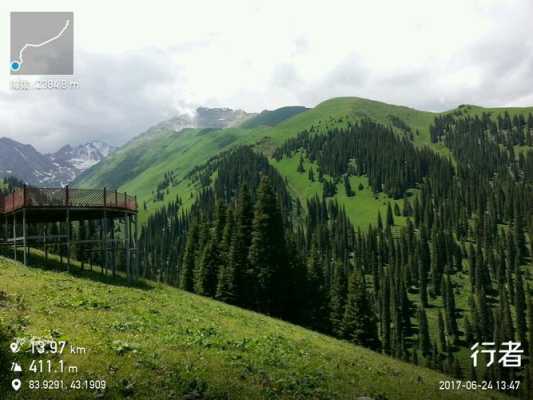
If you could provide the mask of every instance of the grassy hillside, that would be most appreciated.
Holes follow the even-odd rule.
[[[201,165],[219,153],[239,144],[250,144],[268,155],[278,146],[305,129],[323,131],[334,126],[344,126],[348,122],[363,118],[369,118],[394,127],[401,134],[397,121],[405,124],[411,130],[413,142],[419,146],[429,146],[447,157],[450,151],[442,144],[430,144],[429,127],[435,117],[440,114],[354,97],[344,97],[327,100],[313,108],[304,111],[297,107],[288,107],[260,114],[242,124],[240,128],[216,129],[188,129],[178,132],[163,129],[156,132],[149,131],[133,140],[106,160],[82,174],[72,185],[83,187],[109,187],[136,194],[141,205],[146,202],[147,210],[141,210],[141,221],[145,221],[148,216],[167,202],[179,195],[187,206],[199,190],[185,177],[193,168]],[[345,205],[354,224],[365,227],[376,219],[377,211],[383,209],[387,197],[377,198],[368,190],[353,198],[338,196],[338,200]],[[294,174],[298,159],[286,159],[282,163],[272,162],[287,179],[291,189],[302,200],[319,193],[320,185],[310,185],[306,174]],[[479,116],[482,112],[501,113],[508,111],[511,115],[531,112],[533,108],[485,108],[474,106],[462,106],[449,112],[461,112]],[[174,183],[165,189],[165,195],[162,201],[154,201],[154,193],[168,171],[174,175]]]
[[[106,379],[108,387],[104,395],[54,392],[54,398],[140,398],[165,399],[172,398],[205,399],[353,399],[363,396],[384,399],[473,399],[505,398],[493,393],[481,392],[439,391],[439,381],[448,378],[438,373],[401,362],[289,324],[162,285],[150,284],[128,287],[118,280],[113,284],[103,283],[98,276],[79,272],[75,275],[28,267],[0,258],[0,316],[2,324],[10,326],[19,338],[55,338],[88,349],[85,355],[65,354],[63,359],[66,364],[78,366],[77,378]],[[33,393],[24,388],[19,398],[29,399],[49,397],[51,392]],[[30,363],[30,355],[17,355],[25,367]],[[23,372],[23,382],[40,375]],[[68,383],[71,379],[68,374],[61,377]],[[58,363],[58,357],[50,357],[53,362]]]
[[[272,127],[298,114],[307,110],[307,107],[297,106],[287,106],[271,111],[263,111],[258,115],[244,122],[241,126],[243,128],[255,128],[261,126],[270,126]]]
[[[347,117],[347,120],[356,120],[362,118],[370,118],[387,125],[391,125],[391,116],[400,118],[414,130],[419,129],[421,134],[417,141],[421,143],[429,143],[428,127],[436,114],[429,112],[421,111],[406,107],[388,104],[376,101],[354,97],[343,97],[328,100],[321,103],[311,110],[300,114],[280,124],[272,135],[277,142],[281,142],[290,137],[294,136],[300,131],[314,125],[323,126],[328,126],[337,121],[342,117]]]
[[[442,114],[461,112],[465,114],[476,115],[480,116],[482,113],[500,114],[507,112],[512,117],[518,114],[527,114],[533,111],[533,107],[484,107],[473,105],[465,104],[467,105],[461,105],[456,108]]]
[[[392,204],[397,203],[401,208],[403,205],[403,200],[397,200],[389,199],[388,196],[382,193],[374,194],[369,185],[368,180],[365,176],[358,177],[350,176],[350,181],[351,185],[355,192],[355,196],[349,198],[346,194],[342,183],[337,184],[337,193],[335,198],[345,209],[352,223],[363,230],[367,228],[369,224],[375,224],[379,211],[382,216],[386,215],[388,201]],[[272,165],[286,178],[289,187],[294,198],[298,198],[302,204],[305,204],[306,200],[315,196],[322,197],[322,184],[317,180],[311,182],[308,178],[308,172],[311,167],[316,175],[317,168],[316,163],[312,163],[307,160],[304,161],[305,172],[301,173],[297,172],[297,167],[300,157],[296,155],[289,158],[283,158],[281,161],[271,160]],[[404,217],[396,217],[397,224],[403,224]]]
[[[323,185],[316,179],[310,179],[308,174],[311,169],[318,175],[318,166],[297,149],[276,159],[272,159],[273,150],[302,131],[323,132],[333,127],[346,125],[350,122],[362,118],[370,118],[386,125],[392,126],[396,134],[411,139],[416,147],[427,146],[444,156],[451,156],[450,150],[442,143],[434,144],[430,141],[429,127],[438,113],[423,112],[408,108],[357,98],[339,98],[327,101],[272,126],[265,123],[222,130],[187,130],[179,133],[167,132],[156,138],[147,138],[139,148],[138,158],[143,168],[136,170],[134,178],[125,178],[119,189],[137,193],[142,203],[147,200],[147,210],[142,210],[141,221],[145,220],[149,214],[179,195],[183,200],[185,208],[193,202],[202,187],[198,178],[193,180],[187,175],[193,168],[206,165],[207,176],[216,176],[217,171],[210,168],[206,161],[237,144],[250,144],[267,156],[271,165],[276,169],[284,180],[292,197],[305,206],[307,200],[315,196],[322,197]],[[375,225],[378,212],[384,217],[389,202],[402,208],[404,199],[394,200],[378,190],[376,194],[370,187],[368,177],[350,174],[349,181],[355,195],[349,197],[344,189],[342,172],[337,178],[336,194],[332,198],[344,207],[352,223],[363,230],[371,223]],[[466,330],[466,317],[472,313],[470,299],[472,292],[469,282],[470,261],[463,260],[463,270],[453,274],[458,314],[458,328],[462,335]],[[489,112],[495,116],[507,112],[512,116],[532,112],[533,108],[485,108],[466,105],[446,113],[476,116]],[[438,314],[445,311],[442,297],[430,298],[427,313],[432,339],[438,338]],[[81,182],[91,183],[90,179],[98,179],[104,184],[108,178],[100,171],[113,163],[113,159],[92,170]],[[470,364],[468,348],[463,346],[455,354],[463,370],[467,371]],[[153,193],[169,171],[172,172],[172,181],[163,188],[163,195],[155,199]],[[524,281],[531,282],[531,258],[524,261]],[[396,216],[393,232],[397,237],[405,221],[404,217]],[[406,192],[413,197],[422,190],[420,185],[414,185]],[[420,299],[416,291],[408,294],[413,305],[418,306]],[[109,169],[110,178],[128,170],[115,167]],[[134,153],[126,148],[122,150],[126,157]],[[381,153],[382,145],[380,141],[377,153]],[[499,228],[508,229],[508,222]],[[324,176],[329,182],[332,177]],[[301,156],[304,162],[299,166]],[[474,226],[475,221],[467,221]],[[398,148],[389,146],[389,150]]]
[[[415,130],[419,130],[421,134],[414,139],[422,144],[429,141],[428,128],[434,114],[359,98],[338,98],[323,102],[314,108],[303,111],[301,107],[287,107],[262,114],[244,123],[241,128],[231,128],[220,130],[205,130],[189,129],[179,132],[161,129],[156,132],[151,131],[139,136],[120,149],[108,159],[85,172],[72,185],[83,187],[111,187],[137,195],[140,203],[148,202],[148,211],[142,213],[142,219],[165,203],[151,204],[153,193],[164,174],[170,171],[174,173],[177,184],[170,188],[165,200],[174,199],[177,194],[186,199],[197,191],[184,178],[188,172],[222,151],[239,144],[254,144],[260,150],[270,154],[272,147],[281,144],[289,137],[293,137],[303,130],[313,128],[320,130],[364,117],[373,118],[387,124],[391,124],[391,115],[401,119]]]

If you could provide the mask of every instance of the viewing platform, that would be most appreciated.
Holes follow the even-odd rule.
[[[69,209],[71,220],[88,220],[101,218],[102,212],[105,210],[108,217],[137,213],[137,204],[136,197],[127,194],[105,189],[78,189],[66,187],[64,188],[46,188],[26,187],[20,188],[6,196],[0,195],[0,215],[7,217],[25,210],[27,214],[36,222],[55,222],[64,221],[66,217],[65,211]]]
[[[61,259],[66,258],[67,268],[70,267],[71,255],[76,248],[75,254],[79,261],[100,265],[104,273],[109,270],[114,276],[120,269],[116,262],[124,264],[122,269],[127,275],[129,280],[135,278],[138,264],[137,247],[138,207],[136,197],[123,193],[106,189],[78,189],[67,186],[63,188],[41,188],[24,186],[5,196],[0,195],[0,240],[4,253],[11,247],[13,257],[16,261],[18,251],[22,250],[24,265],[29,261],[30,248],[43,250],[47,260],[49,248],[59,253]]]

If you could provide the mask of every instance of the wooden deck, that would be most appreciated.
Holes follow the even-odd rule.
[[[24,264],[28,264],[30,256],[30,247],[43,250],[45,254],[45,262],[48,262],[48,250],[50,246],[66,258],[67,269],[70,269],[70,260],[73,246],[78,246],[79,255],[90,255],[90,266],[93,262],[93,257],[98,255],[103,272],[109,270],[115,277],[117,270],[116,261],[120,253],[124,252],[125,265],[123,271],[128,275],[128,282],[136,277],[138,270],[137,243],[137,201],[135,196],[105,189],[77,189],[68,187],[60,188],[40,188],[25,186],[5,196],[0,195],[0,243],[5,254],[10,248],[16,261],[18,249],[22,251]],[[72,222],[99,221],[94,227],[100,232],[84,232],[82,236],[72,236]],[[52,235],[47,231],[51,223],[60,231]]]
[[[6,196],[0,195],[0,215],[9,215],[17,212],[23,209],[32,210],[48,210],[52,215],[54,211],[69,209],[73,211],[77,210],[81,212],[85,211],[107,209],[111,212],[116,212],[137,213],[137,204],[136,197],[115,191],[108,191],[106,188],[102,189],[78,189],[67,187],[63,188],[44,188],[28,187],[20,188]]]

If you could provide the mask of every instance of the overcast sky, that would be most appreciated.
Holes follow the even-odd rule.
[[[492,106],[533,106],[533,0],[418,0],[278,1],[132,1],[19,1],[15,3],[3,1],[0,10],[1,31],[0,50],[6,63],[0,70],[0,135],[33,145],[41,151],[53,151],[66,143],[77,144],[97,139],[119,145],[157,122],[181,112],[189,112],[199,105],[238,108],[255,112],[287,105],[313,106],[326,99],[337,96],[358,96],[435,111],[450,109],[464,103]],[[9,90],[9,11],[73,11],[75,32],[75,79],[80,81],[79,90],[18,92]]]

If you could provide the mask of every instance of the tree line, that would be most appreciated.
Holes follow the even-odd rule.
[[[521,378],[526,388],[531,384],[531,367],[520,371],[499,368],[472,370],[459,354],[477,341],[520,340],[528,358],[533,352],[533,305],[529,286],[533,224],[533,190],[528,169],[532,152],[499,145],[479,118],[456,116],[441,138],[450,149],[454,161],[426,149],[420,149],[385,126],[366,120],[320,134],[305,132],[286,142],[274,155],[278,159],[298,153],[310,160],[315,170],[340,181],[350,175],[373,177],[371,184],[374,191],[403,197],[403,208],[388,206],[385,218],[378,214],[375,222],[363,231],[354,228],[342,207],[328,194],[307,199],[306,205],[291,197],[285,181],[270,165],[265,157],[245,146],[210,160],[217,165],[194,171],[198,181],[208,182],[189,211],[184,212],[178,199],[151,218],[142,234],[145,273],[194,292],[279,317],[405,360],[438,369],[458,377]],[[407,188],[417,188],[417,194],[409,197]],[[405,225],[395,222],[398,215],[405,217]]]

